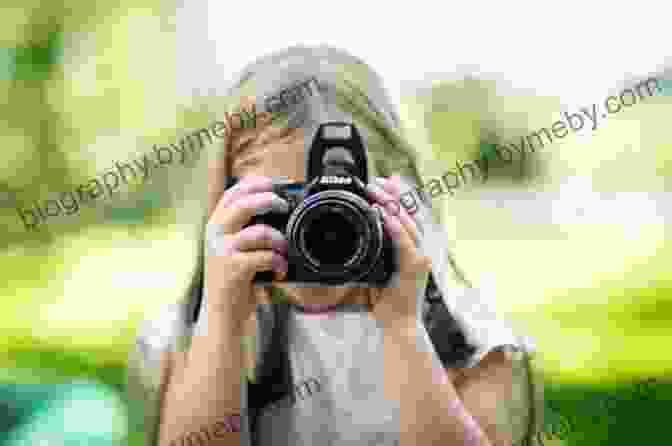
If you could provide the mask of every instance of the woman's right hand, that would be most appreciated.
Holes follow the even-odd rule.
[[[286,238],[280,231],[268,225],[260,224],[245,227],[255,215],[261,215],[270,211],[277,212],[288,212],[289,204],[272,191],[272,179],[267,177],[244,177],[234,186],[225,191],[216,206],[207,224],[206,233],[205,285],[208,293],[207,311],[227,315],[230,322],[242,325],[251,315],[256,308],[253,279],[257,272],[272,270],[278,280],[282,279],[288,268],[286,257],[288,246]]]

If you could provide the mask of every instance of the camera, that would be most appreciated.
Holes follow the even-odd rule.
[[[348,283],[380,287],[386,286],[398,267],[397,254],[392,241],[384,230],[382,216],[372,206],[372,202],[367,196],[365,188],[368,181],[368,171],[366,151],[356,125],[344,122],[327,122],[319,125],[307,153],[306,182],[274,182],[273,191],[288,202],[290,206],[289,214],[272,212],[254,217],[248,225],[267,224],[281,231],[288,240],[288,270],[285,281],[292,283],[318,284],[335,286]],[[254,283],[269,284],[273,281],[273,271],[265,271],[255,274]],[[233,185],[239,180],[230,177],[228,184]]]

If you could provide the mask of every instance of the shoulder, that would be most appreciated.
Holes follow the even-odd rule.
[[[445,346],[444,350],[459,350],[451,354],[451,358],[459,363],[459,367],[470,368],[476,367],[488,354],[493,353],[494,357],[501,357],[496,351],[512,350],[534,355],[537,346],[531,338],[519,335],[511,322],[499,316],[494,303],[495,293],[468,286],[455,288],[446,298],[439,290],[429,295],[424,316],[427,329],[439,353],[442,344],[457,343],[455,347]]]
[[[160,408],[165,385],[175,369],[179,368],[184,361],[184,350],[190,339],[191,326],[188,322],[187,313],[187,305],[181,304],[170,304],[162,307],[156,317],[144,321],[138,329],[135,345],[130,349],[127,373],[127,388],[129,412],[129,420],[133,426],[134,431],[145,432],[149,439],[155,438],[157,430]]]
[[[142,393],[147,394],[158,392],[165,379],[166,372],[173,368],[173,362],[183,354],[190,341],[192,327],[186,316],[187,306],[182,304],[171,304],[163,307],[156,317],[144,321],[139,327],[134,346],[129,353],[128,372],[129,384],[142,388]]]
[[[458,370],[454,384],[465,405],[482,420],[484,427],[496,444],[510,444],[521,445],[524,439],[531,439],[537,430],[539,411],[543,405],[543,400],[539,400],[532,376],[526,362],[530,358],[518,350],[499,348],[488,352],[476,366]]]
[[[513,364],[520,364],[536,352],[536,348],[531,341],[517,336],[501,320],[493,319],[486,325],[479,327],[481,332],[487,335],[475,336],[460,315],[454,315],[442,301],[429,301],[424,304],[423,322],[436,351],[444,365],[451,368],[470,369],[481,370],[485,368],[502,367],[509,367]]]
[[[191,335],[192,327],[187,315],[188,305],[177,303],[163,306],[155,317],[145,320],[138,329],[138,334],[136,338],[136,350],[146,362],[151,363],[160,360],[163,352],[168,351],[178,351],[183,350]]]

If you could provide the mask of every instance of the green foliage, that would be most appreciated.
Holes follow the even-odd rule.
[[[109,152],[86,153],[85,147],[103,131],[124,133],[134,124],[145,139],[136,149],[145,151],[153,144],[178,140],[182,129],[198,129],[211,122],[213,118],[198,110],[179,109],[174,123],[149,120],[163,109],[174,109],[156,100],[165,94],[164,86],[154,84],[172,72],[152,57],[128,57],[130,50],[145,47],[136,37],[155,12],[145,10],[143,26],[135,26],[126,18],[142,14],[136,1],[109,6],[99,2],[84,3],[64,14],[57,2],[28,1],[24,34],[0,48],[0,81],[8,93],[1,110],[6,132],[17,133],[17,140],[3,139],[4,153],[0,169],[20,156],[22,162],[13,164],[0,175],[0,207],[5,206],[13,223],[21,224],[12,206],[15,199],[44,199],[45,191],[67,190],[94,174],[75,162],[109,156],[118,161],[129,159],[126,148],[108,144]],[[37,235],[10,231],[1,220],[0,247],[11,246],[10,256],[3,252],[0,264],[2,268],[3,324],[0,382],[25,383],[32,382],[61,383],[80,377],[106,383],[123,396],[126,371],[119,350],[72,351],[75,341],[62,338],[60,348],[32,338],[11,338],[15,321],[32,318],[36,328],[42,322],[37,319],[38,292],[54,283],[67,282],[72,273],[61,252],[48,248],[67,231],[76,231],[101,221],[77,214],[68,229],[49,229]],[[538,98],[497,97],[492,83],[468,80],[456,85],[439,85],[427,102],[425,120],[436,157],[446,166],[480,157],[495,162],[495,140],[485,139],[487,127],[504,142],[552,123],[556,105],[537,102]],[[631,382],[608,388],[594,384],[547,383],[547,437],[562,437],[567,445],[627,445],[648,442],[660,444],[672,395],[672,385],[661,381],[636,399]],[[672,287],[651,281],[637,289],[626,280],[620,284],[575,291],[588,301],[597,295],[609,297],[609,304],[584,305],[578,312],[573,304],[562,314],[564,295],[538,297],[554,300],[543,309],[558,310],[565,334],[578,324],[590,327],[589,336],[603,342],[598,356],[632,375],[664,364],[665,344],[653,337],[668,332],[672,311]],[[131,192],[127,203],[114,202],[107,216],[116,223],[148,226],[155,223],[147,217],[167,207],[158,191],[149,191],[144,185]],[[655,273],[669,277],[670,255],[663,252],[641,264],[638,275],[629,270],[627,280]],[[192,174],[180,165],[153,179],[169,187],[181,188]],[[64,39],[79,31],[89,34],[88,46],[74,49],[69,66],[59,66],[64,60]],[[113,322],[124,333],[111,339],[123,351],[132,335],[126,331],[127,320]],[[558,358],[561,365],[571,360],[571,346],[562,338]],[[599,371],[594,363],[580,363],[583,380]],[[0,420],[27,413],[16,405],[11,413],[0,413]],[[672,80],[661,81],[662,95],[672,96]],[[5,31],[15,26],[3,10],[0,23]],[[139,433],[131,432],[129,445],[142,445]],[[666,144],[655,142],[662,154],[672,153]],[[642,138],[662,135],[647,129]],[[64,69],[64,79],[54,79],[57,70]],[[283,124],[288,116],[278,115],[276,124]],[[80,73],[96,73],[81,82]],[[78,297],[54,294],[54,300]],[[92,256],[106,256],[90,247]],[[647,354],[659,361],[644,361]],[[281,293],[273,299],[285,300]],[[157,1],[139,2],[146,6]],[[567,262],[575,261],[568,253]]]
[[[497,145],[493,143],[489,142],[482,141],[480,144],[480,149],[479,154],[481,158],[493,163],[498,160],[498,156],[496,150]]]
[[[41,42],[6,50],[5,53],[5,62],[13,65],[12,79],[16,80],[43,81],[47,80],[53,71],[56,64],[60,63],[63,51],[62,44],[62,31],[53,31],[49,33],[45,42]],[[7,72],[10,70],[2,70]]]
[[[144,223],[152,211],[160,209],[163,205],[162,201],[161,192],[154,190],[148,190],[143,192],[139,200],[134,203],[120,204],[114,203],[107,212],[107,217],[112,221],[116,223],[125,224],[129,223],[132,224]]]
[[[591,446],[599,444],[607,444],[611,446],[623,446],[635,444],[658,443],[667,436],[665,432],[667,408],[672,400],[672,381],[660,379],[645,378],[637,382],[624,382],[610,387],[591,385],[547,383],[545,387],[546,410],[544,414],[546,429],[539,437],[544,439],[561,438],[567,446]],[[648,380],[648,384],[642,386],[640,382]]]

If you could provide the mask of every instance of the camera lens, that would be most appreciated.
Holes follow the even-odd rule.
[[[289,219],[287,226],[288,240],[295,259],[302,263],[303,267],[317,274],[325,283],[337,283],[356,282],[371,270],[381,255],[383,239],[381,225],[367,201],[351,192],[339,190],[330,190],[317,193],[302,202]]]
[[[302,234],[304,251],[315,263],[322,265],[338,265],[342,266],[349,262],[357,253],[365,242],[362,238],[365,231],[362,227],[361,222],[356,221],[356,217],[346,208],[339,204],[327,206],[322,206],[316,209],[310,219],[304,223],[305,227]]]

